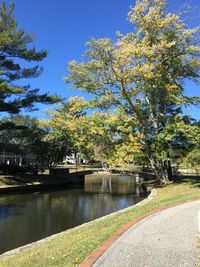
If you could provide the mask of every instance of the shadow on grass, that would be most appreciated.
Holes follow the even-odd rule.
[[[0,187],[8,185],[8,186],[19,185],[34,184],[38,183],[43,184],[48,183],[55,182],[55,177],[48,175],[43,174],[39,175],[28,175],[30,174],[25,175],[21,175],[15,174],[17,175],[0,175]]]
[[[174,182],[178,184],[183,183],[189,183],[192,187],[199,188],[200,188],[200,176],[187,175],[187,176],[185,175],[183,176],[176,176]]]

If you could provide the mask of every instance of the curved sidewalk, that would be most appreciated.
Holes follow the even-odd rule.
[[[198,221],[198,214],[200,207],[200,200],[195,201],[172,207],[161,211],[145,218],[133,226],[118,239],[93,265],[95,267],[170,267],[193,267],[197,266],[197,260],[198,256],[197,249]]]

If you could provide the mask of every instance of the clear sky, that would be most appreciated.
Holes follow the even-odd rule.
[[[41,92],[46,92],[55,93],[63,97],[67,98],[78,95],[84,95],[82,91],[70,90],[63,80],[63,77],[67,75],[67,62],[74,60],[81,61],[85,49],[84,44],[91,37],[99,38],[100,37],[106,37],[115,38],[115,32],[118,31],[124,33],[132,31],[133,25],[129,24],[126,18],[131,5],[134,6],[135,0],[44,0],[14,0],[16,6],[15,10],[15,14],[19,27],[24,29],[28,32],[34,34],[36,38],[33,45],[38,49],[44,49],[48,50],[48,57],[40,63],[44,68],[42,75],[35,79],[30,80],[31,87],[41,88]],[[200,0],[190,0],[189,2],[192,6],[190,18],[187,21],[191,27],[200,24]],[[168,10],[172,12],[178,9],[180,10],[185,2],[184,0],[168,0]],[[200,91],[198,87],[194,87],[193,84],[186,82],[186,90],[187,94],[200,96]],[[200,119],[200,109],[189,110],[196,118]],[[32,113],[43,118],[45,106],[43,105],[38,113]],[[6,0],[7,4],[12,0]]]

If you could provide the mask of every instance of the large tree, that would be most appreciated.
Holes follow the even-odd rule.
[[[63,104],[55,111],[48,113],[51,115],[51,119],[44,122],[51,130],[54,135],[63,136],[63,139],[68,138],[68,142],[70,140],[72,150],[74,154],[80,153],[82,158],[90,162],[96,161],[101,162],[103,166],[107,165],[111,168],[117,165],[122,165],[127,167],[127,164],[132,163],[138,156],[138,152],[141,156],[141,146],[138,141],[140,137],[135,131],[133,135],[132,122],[130,118],[122,112],[119,109],[117,113],[110,112],[105,113],[92,110],[93,104],[81,97],[73,97]],[[86,111],[89,109],[88,114]]]
[[[70,154],[72,149],[71,147],[70,140],[66,131],[58,132],[58,130],[52,128],[47,126],[47,124],[35,118],[31,118],[30,116],[14,115],[9,118],[2,119],[2,123],[0,139],[0,143],[6,144],[6,150],[10,149],[14,153],[22,155],[31,154],[35,154],[37,157],[37,163],[38,167],[47,168],[51,168],[61,162],[66,155]]]
[[[14,115],[8,118],[4,118],[1,120],[0,131],[0,142],[6,144],[7,146],[12,145],[15,147],[15,151],[11,151],[16,153],[17,154],[27,154],[32,152],[33,146],[32,144],[37,140],[40,132],[41,132],[38,121],[36,118],[31,118],[28,116],[16,115]]]
[[[40,121],[39,126],[40,124],[40,134],[36,137],[38,137],[36,141],[33,144],[33,150],[37,155],[38,162],[43,166],[49,169],[50,169],[63,162],[64,158],[65,157],[71,154],[73,148],[71,142],[70,143],[71,140],[67,132],[61,131],[55,128],[52,128],[48,123],[44,121]]]
[[[13,14],[14,8],[14,3],[11,3],[8,8],[3,0],[0,9],[0,113],[5,112],[11,114],[17,114],[24,108],[34,109],[34,103],[53,103],[58,101],[58,98],[50,96],[46,93],[42,94],[39,93],[39,89],[30,89],[30,85],[21,85],[17,82],[21,79],[34,78],[41,74],[42,68],[37,65],[32,66],[31,62],[39,62],[47,56],[47,51],[44,50],[37,52],[34,47],[30,49],[30,45],[34,39],[34,37],[26,32],[22,29],[18,29],[16,20]],[[28,66],[27,62],[30,62],[30,67],[23,67],[23,62],[26,62],[25,66]]]
[[[131,8],[129,15],[129,22],[135,26],[135,31],[124,35],[118,33],[118,40],[114,42],[107,38],[103,39],[93,39],[87,43],[88,49],[85,55],[88,57],[86,62],[80,63],[73,61],[69,63],[69,74],[65,81],[72,83],[74,87],[90,93],[94,95],[96,100],[96,106],[106,108],[120,107],[124,112],[128,116],[132,119],[132,127],[137,133],[141,135],[140,141],[149,160],[151,167],[160,183],[166,183],[168,180],[168,171],[171,157],[170,151],[174,136],[165,136],[170,125],[176,124],[177,118],[181,118],[181,109],[183,105],[198,104],[200,99],[196,97],[189,98],[184,93],[184,79],[190,79],[195,82],[199,81],[200,60],[199,59],[200,54],[199,37],[198,39],[199,28],[191,29],[176,14],[166,13],[166,0],[137,0],[135,7]]]

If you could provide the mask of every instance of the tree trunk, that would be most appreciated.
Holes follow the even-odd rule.
[[[154,157],[153,157],[150,145],[148,142],[148,140],[145,140],[145,150],[151,166],[151,168],[154,173],[156,177],[156,179],[160,185],[165,185],[170,182],[169,181],[167,169],[165,168],[163,163],[159,161]]]
[[[150,161],[151,167],[154,173],[155,173],[156,179],[160,185],[165,185],[169,182],[168,175],[168,174],[162,163],[158,162],[155,162],[157,161],[151,158]]]
[[[169,159],[167,162],[167,169],[168,177],[169,181],[173,181],[173,174],[171,165],[171,161]]]
[[[77,153],[75,151],[74,155],[75,159],[75,167],[77,173]]]

